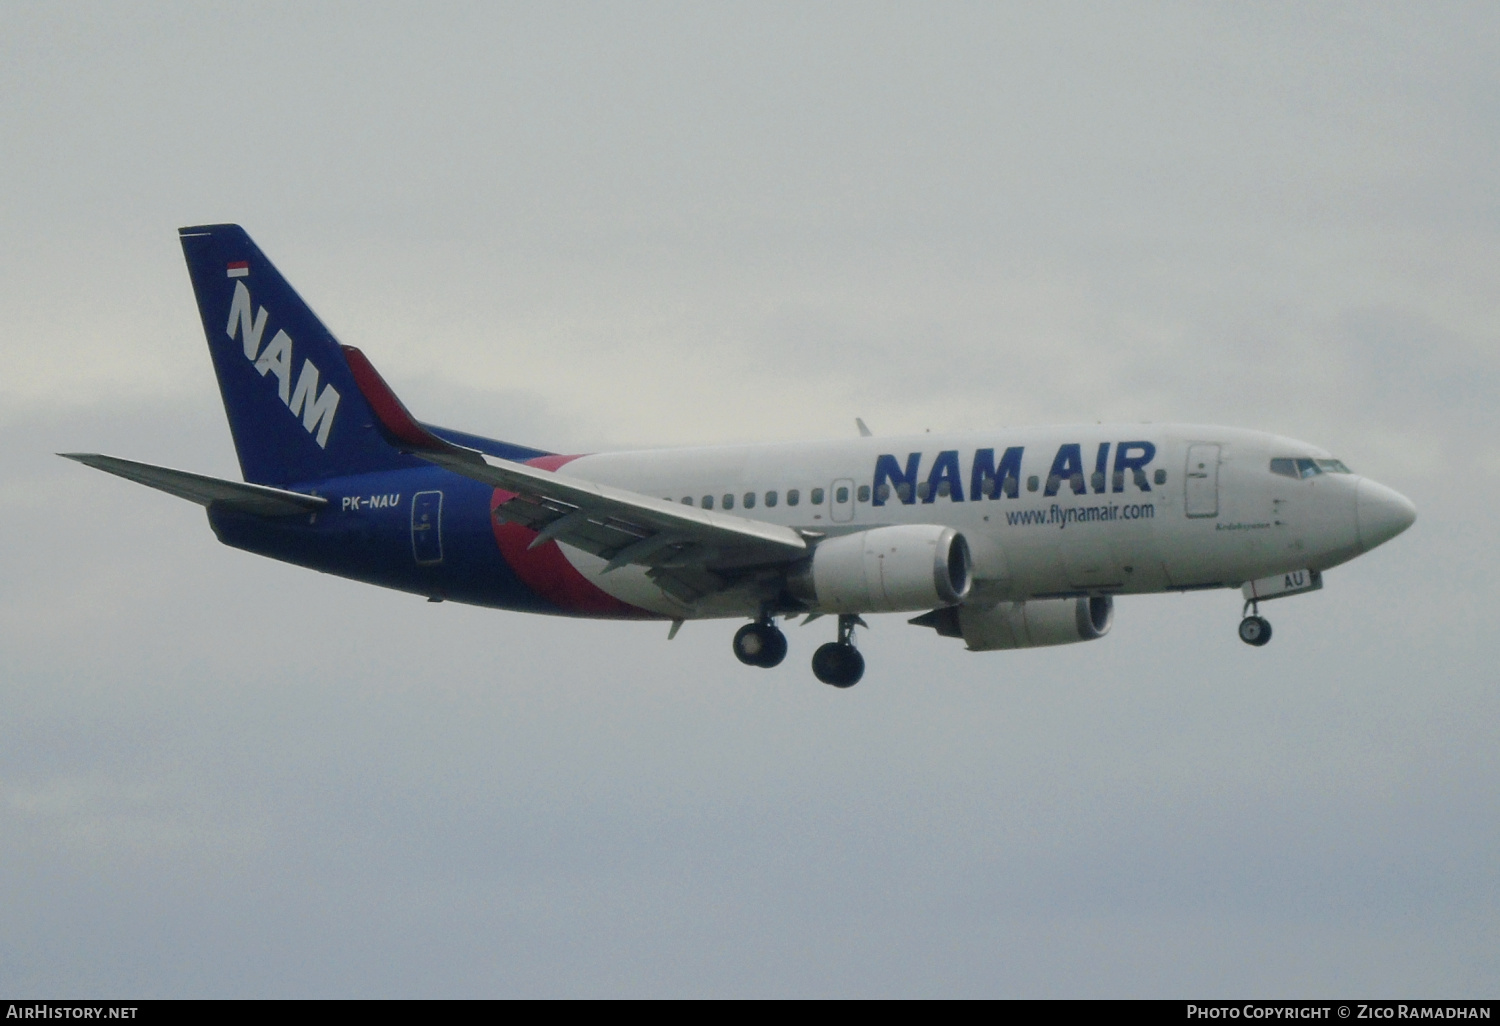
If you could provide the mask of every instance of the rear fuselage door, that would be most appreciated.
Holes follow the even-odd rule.
[[[849,479],[840,479],[833,482],[830,488],[830,517],[833,522],[849,522],[854,518],[855,490],[853,481]]]
[[[411,527],[413,552],[416,563],[425,565],[440,563],[443,558],[441,531],[441,517],[443,493],[439,491],[423,491],[415,494],[412,498]]]
[[[1184,510],[1187,517],[1209,518],[1218,516],[1218,472],[1221,446],[1209,444],[1196,444],[1189,446],[1186,465]]]

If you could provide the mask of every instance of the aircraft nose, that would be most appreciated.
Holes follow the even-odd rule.
[[[1398,535],[1412,525],[1416,518],[1416,509],[1412,502],[1394,490],[1367,479],[1361,479],[1358,485],[1356,504],[1357,528],[1361,551],[1368,551]]]

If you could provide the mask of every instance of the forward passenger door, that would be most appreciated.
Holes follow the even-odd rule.
[[[1185,496],[1185,516],[1197,518],[1210,518],[1218,516],[1218,472],[1221,446],[1212,444],[1198,444],[1189,446],[1184,480]]]

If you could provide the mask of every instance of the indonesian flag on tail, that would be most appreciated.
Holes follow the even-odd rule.
[[[237,261],[227,263],[227,277],[232,278],[239,278],[248,276],[249,272],[249,268],[248,261]]]

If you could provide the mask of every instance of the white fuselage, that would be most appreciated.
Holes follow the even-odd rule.
[[[1326,450],[1263,432],[1199,425],[1099,424],[1007,429],[982,433],[861,438],[826,442],[635,451],[584,456],[567,465],[571,475],[701,507],[708,496],[719,510],[730,495],[735,514],[829,536],[897,524],[940,524],[961,531],[973,552],[974,599],[993,601],[1070,594],[1125,594],[1228,586],[1301,568],[1321,571],[1345,561],[1400,531],[1383,532],[1377,521],[1400,520],[1409,503],[1391,490],[1348,472],[1296,477],[1271,472],[1272,458],[1328,459]],[[604,560],[564,546],[569,561],[603,590],[634,605],[671,617],[754,616],[759,599],[732,589],[689,608],[661,592],[639,566],[603,573]],[[1018,447],[1001,488],[974,472],[977,453],[985,470]],[[916,470],[902,479],[880,474],[881,459],[904,472]],[[1149,446],[1150,460],[1135,467]],[[1361,537],[1361,510],[1369,524]]]

